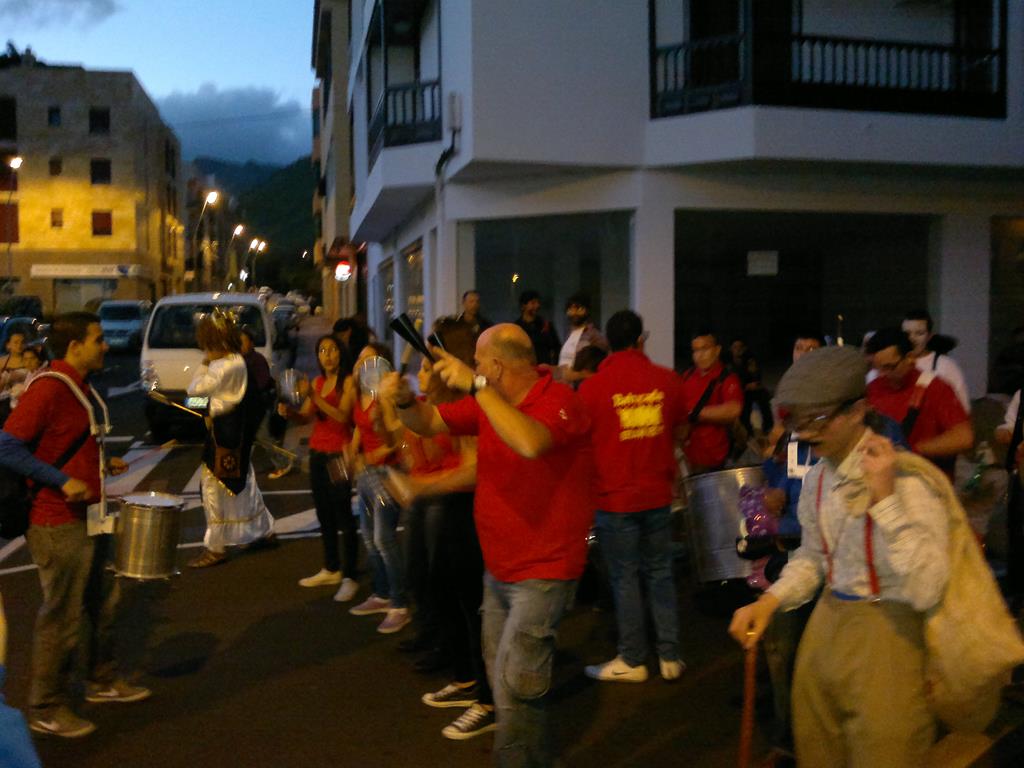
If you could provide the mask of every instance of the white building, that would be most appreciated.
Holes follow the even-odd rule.
[[[351,121],[353,193],[349,230],[352,241],[366,241],[370,325],[384,332],[388,313],[403,310],[431,317],[456,311],[464,289],[480,289],[485,314],[496,321],[516,317],[518,292],[536,288],[564,333],[563,302],[574,290],[589,290],[600,322],[620,307],[634,307],[652,332],[647,348],[660,363],[688,365],[689,332],[709,325],[725,337],[742,334],[764,358],[782,358],[800,328],[834,334],[839,314],[847,337],[900,320],[906,309],[929,306],[941,331],[960,338],[959,357],[975,395],[985,391],[989,358],[1024,321],[1021,259],[1024,249],[1024,3],[997,0],[958,4],[944,0],[722,0],[351,0],[348,61],[333,61],[334,82],[347,81],[346,100],[334,99],[334,121]]]

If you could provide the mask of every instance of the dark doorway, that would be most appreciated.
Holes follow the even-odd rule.
[[[736,211],[677,211],[675,237],[676,367],[689,367],[689,343],[692,331],[705,326],[720,333],[724,346],[734,337],[742,337],[764,366],[784,367],[789,364],[793,339],[798,333],[815,332],[833,337],[838,333],[838,316],[843,315],[842,332],[847,342],[859,345],[863,332],[899,322],[907,309],[927,304],[928,233],[931,222],[929,217],[816,213],[771,213]],[[748,275],[749,252],[777,252],[777,273],[772,275]]]

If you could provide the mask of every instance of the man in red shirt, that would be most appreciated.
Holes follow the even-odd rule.
[[[913,451],[931,460],[953,479],[956,455],[973,448],[974,434],[970,419],[953,389],[947,382],[928,372],[924,373],[916,368],[912,344],[907,333],[898,328],[880,329],[869,341],[866,349],[879,376],[867,386],[867,399],[872,408],[902,425],[904,437]]]
[[[694,334],[691,341],[692,358],[694,365],[683,374],[683,399],[691,426],[684,451],[692,474],[720,470],[724,465],[731,447],[731,427],[741,415],[744,399],[742,386],[738,377],[727,370],[721,361],[721,347],[716,335],[712,331],[702,330]]]
[[[0,433],[0,464],[29,477],[36,487],[25,540],[38,571],[43,595],[33,638],[29,724],[32,731],[71,739],[92,733],[96,726],[72,712],[67,702],[68,665],[78,644],[83,611],[90,621],[85,655],[90,667],[85,699],[90,702],[131,702],[149,697],[150,690],[130,684],[117,675],[110,630],[118,597],[118,583],[105,574],[109,536],[89,537],[86,530],[86,506],[101,498],[100,448],[84,405],[65,382],[53,377],[40,377],[26,391]],[[88,400],[91,395],[86,376],[102,368],[106,346],[98,316],[80,312],[58,317],[53,324],[48,342],[55,359],[50,369],[68,377]],[[110,459],[104,471],[117,475],[128,468],[121,459]],[[52,466],[69,453],[61,468]]]
[[[484,559],[483,651],[497,709],[496,764],[503,766],[547,766],[552,762],[547,747],[544,697],[550,686],[557,626],[573,598],[586,561],[586,539],[593,517],[593,459],[588,438],[589,419],[575,392],[538,370],[530,337],[515,324],[500,324],[485,331],[476,343],[476,371],[439,349],[436,369],[449,387],[472,395],[455,402],[434,407],[413,398],[406,382],[392,373],[382,387],[382,396],[394,398],[402,422],[418,434],[478,435],[476,492],[474,515]]]
[[[615,313],[607,322],[606,335],[612,352],[594,375],[581,384],[579,392],[592,421],[591,437],[597,470],[597,500],[596,527],[600,549],[607,563],[615,604],[619,638],[617,658],[600,665],[587,666],[586,675],[604,681],[643,682],[649,676],[644,662],[648,654],[644,602],[639,582],[642,574],[657,635],[657,650],[662,678],[675,681],[686,666],[679,660],[676,594],[672,568],[671,535],[671,502],[676,471],[674,429],[687,423],[680,379],[673,371],[653,364],[645,355],[642,319],[629,309]]]

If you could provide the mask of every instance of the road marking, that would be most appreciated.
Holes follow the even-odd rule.
[[[200,494],[200,487],[202,471],[204,465],[200,464],[186,485],[182,490],[181,495],[185,495]]]
[[[0,550],[0,562],[2,562],[10,556],[20,550],[25,543],[25,538],[22,536],[12,540],[1,549]]]
[[[107,498],[121,496],[135,492],[141,483],[157,465],[173,448],[152,451],[136,449],[131,450],[121,458],[129,465],[133,465],[129,471],[111,479],[105,485]]]
[[[141,391],[141,381],[138,380],[125,386],[110,387],[107,391],[106,398],[107,400],[116,399],[136,391]]]
[[[132,436],[107,436],[102,439],[106,443],[111,443],[115,444],[120,443],[131,443],[136,439]]]

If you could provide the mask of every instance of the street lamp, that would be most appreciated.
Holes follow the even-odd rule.
[[[5,289],[8,293],[13,293],[13,257],[12,253],[13,237],[13,229],[5,224],[5,233],[7,237],[7,283]],[[5,212],[10,210],[13,193],[16,187],[16,173],[23,163],[23,158],[19,156],[15,156],[8,161],[8,165],[12,172],[9,190],[6,203]],[[15,225],[17,221],[17,217],[13,217]]]
[[[219,197],[219,193],[215,190],[212,190],[206,194],[201,211],[197,219],[193,236],[193,283],[195,280],[195,274],[198,270],[199,264],[199,256],[198,237],[204,213],[209,205],[215,205]]]
[[[237,259],[235,255],[232,251],[232,245],[236,238],[244,232],[244,225],[238,224],[234,229],[231,237],[226,247],[225,252],[228,258],[228,275],[233,278],[236,274],[237,268]]]
[[[264,252],[267,246],[266,241],[263,241],[258,238],[253,238],[250,243],[248,251],[251,255],[250,262],[251,270],[249,275],[252,279],[252,284],[258,288],[256,277],[256,260],[259,255]]]

